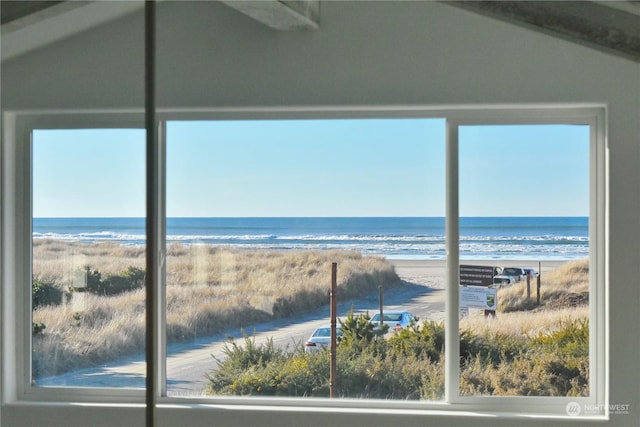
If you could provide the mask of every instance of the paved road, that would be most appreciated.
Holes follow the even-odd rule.
[[[200,396],[207,386],[206,374],[214,370],[217,366],[214,357],[220,358],[224,356],[223,349],[226,342],[231,339],[243,341],[243,332],[238,329],[217,336],[202,338],[190,343],[171,345],[167,351],[167,387],[169,396]],[[111,363],[102,367],[76,371],[55,377],[38,380],[37,385],[44,385],[100,387],[124,387],[143,388],[145,384],[145,365],[143,355]],[[329,323],[329,307],[327,306],[303,316],[286,319],[281,319],[247,328],[246,333],[255,337],[256,343],[262,343],[271,337],[277,346],[290,346],[303,342],[317,326]],[[444,320],[444,294],[442,290],[435,290],[421,285],[407,284],[399,288],[388,291],[384,296],[385,309],[402,309],[409,310],[421,319]],[[366,298],[338,303],[338,315],[344,317],[352,307],[357,311],[368,311],[372,313],[378,309],[378,294]]]

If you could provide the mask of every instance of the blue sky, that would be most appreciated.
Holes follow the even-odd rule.
[[[329,120],[169,122],[167,136],[167,216],[443,216],[445,211],[445,121],[440,119],[362,119],[358,120]],[[588,126],[540,126],[466,126],[460,130],[460,207],[462,216],[588,216]],[[34,217],[144,216],[144,155],[145,139],[143,130],[99,130],[43,130],[34,132],[33,154]]]

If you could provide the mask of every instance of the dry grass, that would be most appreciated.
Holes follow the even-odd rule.
[[[360,253],[335,251],[323,252],[311,251],[289,252],[234,250],[201,245],[171,245],[167,252],[167,338],[169,342],[189,340],[199,336],[210,336],[231,327],[236,328],[279,317],[284,317],[309,311],[327,303],[332,261],[338,263],[338,291],[342,298],[350,298],[377,290],[379,285],[394,286],[400,282],[391,265],[380,257],[363,257]],[[34,370],[37,376],[47,376],[116,359],[142,350],[144,343],[144,292],[140,290],[109,297],[73,292],[64,305],[41,307],[33,311],[33,322],[46,324],[44,332],[34,337]],[[130,266],[144,269],[144,249],[134,246],[122,246],[110,243],[92,244],[57,242],[48,240],[34,242],[34,276],[43,282],[52,283],[64,291],[78,279],[75,272],[88,266],[104,275],[120,273]]]
[[[588,303],[589,287],[589,260],[577,260],[568,262],[556,269],[544,274],[541,278],[540,306],[536,305],[535,279],[531,283],[531,299],[527,300],[526,281],[517,283],[509,287],[498,290],[498,312],[496,318],[485,318],[480,312],[460,320],[460,331],[467,331],[476,336],[491,337],[509,337],[520,338],[551,334],[569,322],[585,320],[589,318],[589,307]]]
[[[564,323],[570,321],[587,319],[589,315],[588,304],[589,267],[588,260],[580,260],[570,261],[553,270],[548,272],[541,276],[541,283],[540,306],[536,306],[536,279],[531,279],[531,298],[527,300],[526,281],[521,281],[509,287],[498,289],[498,311],[496,319],[486,319],[481,314],[461,319],[460,324],[461,330],[468,330],[476,335],[513,336],[536,336],[541,333],[551,333]]]
[[[236,250],[210,246],[173,244],[167,248],[167,338],[169,342],[182,341],[215,334],[232,327],[236,328],[280,317],[303,313],[327,303],[331,263],[338,262],[338,282],[341,298],[350,298],[377,290],[378,285],[397,285],[399,279],[390,263],[379,257],[365,257],[357,253],[333,251],[325,252],[310,251],[288,252]],[[47,325],[44,332],[34,336],[34,371],[37,376],[53,375],[82,367],[95,365],[141,351],[144,345],[144,292],[140,290],[109,297],[104,297],[83,293],[73,293],[64,305],[40,307],[33,312],[33,321]],[[483,336],[535,336],[553,331],[565,321],[588,318],[587,300],[588,290],[588,262],[575,260],[542,277],[542,307],[534,308],[526,299],[526,281],[499,291],[499,313],[497,319],[488,321],[483,318],[472,317],[461,320],[461,329]],[[75,272],[88,266],[104,275],[117,274],[131,266],[144,269],[144,248],[111,243],[89,244],[38,239],[34,244],[34,276],[43,282],[52,283],[64,291],[78,278]],[[532,296],[535,301],[535,283],[532,283]],[[570,298],[582,294],[582,299]]]
[[[589,314],[588,306],[582,305],[575,307],[568,307],[550,310],[523,311],[504,313],[498,313],[495,319],[485,319],[482,315],[463,318],[460,322],[460,328],[479,336],[508,336],[521,337],[525,336],[532,337],[553,332],[567,322],[584,319],[587,319]]]
[[[589,277],[588,273],[589,269],[588,259],[567,262],[558,268],[541,275],[540,301],[541,305],[551,308],[562,308],[566,306],[582,305],[588,301]],[[529,310],[536,308],[536,279],[532,278],[530,284],[530,292],[531,298],[527,300],[527,280],[522,281],[498,291],[498,310],[505,313],[514,311]]]
[[[138,245],[123,245],[113,242],[106,242],[98,244],[91,244],[76,242],[68,242],[49,239],[33,239],[34,276],[45,283],[53,283],[63,289],[74,281],[74,273],[86,266],[90,266],[104,274],[116,274],[131,266],[145,270],[145,248]]]

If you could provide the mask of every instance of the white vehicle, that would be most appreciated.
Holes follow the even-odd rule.
[[[526,278],[528,274],[527,269],[520,267],[506,267],[502,268],[498,275],[495,275],[493,279],[493,283],[495,287],[502,287],[511,285],[522,280]]]
[[[330,343],[331,333],[331,325],[326,325],[316,328],[304,345],[304,350],[308,353],[318,351],[329,347]],[[342,334],[339,323],[336,326],[336,334],[338,337]]]

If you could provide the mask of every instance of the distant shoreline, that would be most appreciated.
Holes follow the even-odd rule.
[[[177,244],[191,245],[208,244],[243,249],[258,249],[292,251],[305,249],[322,250],[353,250],[365,255],[377,255],[390,259],[404,259],[443,260],[446,255],[445,220],[441,217],[400,217],[254,218],[167,218],[167,246]],[[472,259],[492,259],[497,255],[509,260],[537,259],[561,260],[585,257],[589,251],[588,218],[577,217],[460,217],[460,255]],[[143,220],[127,218],[83,218],[75,219],[53,218],[34,218],[33,223],[33,239],[46,238],[67,241],[81,241],[95,243],[103,241],[142,245],[146,240]]]

